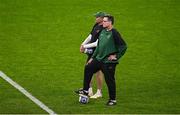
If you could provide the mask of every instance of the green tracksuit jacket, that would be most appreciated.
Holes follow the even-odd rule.
[[[102,30],[99,36],[98,44],[95,51],[94,52],[92,56],[93,59],[97,59],[98,61],[102,61],[104,63],[118,63],[118,61],[124,54],[127,48],[127,46],[125,42],[122,38],[120,34],[117,30],[113,28],[112,30],[108,31],[105,29]],[[116,56],[117,60],[113,60],[113,61],[108,60],[109,55],[111,55],[112,54],[116,54]]]

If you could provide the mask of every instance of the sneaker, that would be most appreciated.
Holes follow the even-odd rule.
[[[88,95],[88,91],[86,91],[81,88],[80,89],[75,91],[75,93],[84,95]]]
[[[116,100],[110,100],[105,104],[108,106],[112,106],[116,105]]]
[[[97,93],[92,96],[89,98],[96,99],[102,97],[102,94],[101,93]]]
[[[90,92],[88,94],[89,97],[93,96],[93,94],[94,93]]]

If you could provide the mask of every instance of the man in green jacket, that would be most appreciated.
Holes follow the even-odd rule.
[[[115,68],[118,63],[118,61],[124,54],[127,48],[127,46],[125,42],[117,30],[113,28],[114,18],[113,16],[108,15],[103,18],[103,25],[104,29],[101,32],[99,36],[99,39],[98,44],[91,58],[87,63],[84,70],[84,78],[83,89],[81,90],[79,90],[79,94],[87,95],[88,94],[89,84],[92,78],[93,74],[100,70],[104,73],[105,79],[108,89],[109,95],[109,99],[107,103],[108,106],[116,105],[116,89],[115,76],[114,78],[115,72]]]

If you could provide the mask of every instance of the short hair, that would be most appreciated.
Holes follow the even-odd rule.
[[[111,21],[113,26],[114,22],[114,17],[110,15],[105,15],[107,16],[103,16],[105,17],[109,20],[107,21]]]

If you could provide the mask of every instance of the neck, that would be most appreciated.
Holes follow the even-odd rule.
[[[108,31],[112,30],[113,26],[111,25],[106,28]]]

